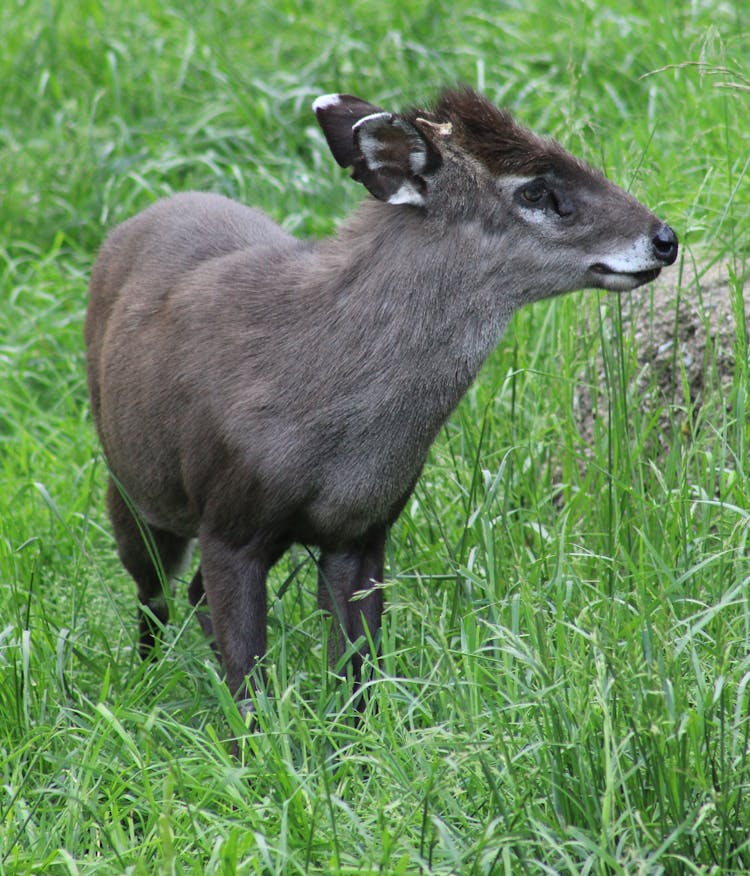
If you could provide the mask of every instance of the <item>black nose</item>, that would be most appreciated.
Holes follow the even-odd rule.
[[[656,257],[666,265],[670,265],[675,261],[678,251],[678,239],[674,231],[667,224],[662,224],[652,241],[653,250]]]

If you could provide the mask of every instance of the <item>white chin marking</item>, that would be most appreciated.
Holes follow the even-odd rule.
[[[405,181],[395,193],[388,198],[388,203],[395,205],[401,205],[406,204],[420,206],[424,205],[424,198],[412,184]]]
[[[654,272],[654,276],[648,276],[646,271],[640,274],[618,273],[597,273],[597,286],[606,290],[620,292],[630,291],[653,280],[658,272]]]
[[[325,110],[341,103],[341,98],[340,94],[329,94],[318,97],[313,103],[312,108],[315,113],[321,110]]]
[[[633,275],[625,274],[613,274],[609,275],[603,275],[601,286],[608,291],[629,291],[637,287],[639,283]]]

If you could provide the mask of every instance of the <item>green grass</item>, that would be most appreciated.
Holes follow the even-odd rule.
[[[521,313],[444,431],[406,512],[391,532],[382,661],[362,723],[354,722],[348,694],[326,669],[325,622],[315,608],[313,567],[302,550],[281,563],[270,584],[268,687],[257,706],[261,731],[241,739],[237,757],[227,741],[242,724],[180,589],[162,660],[143,667],[135,654],[135,588],[118,564],[103,506],[104,467],[87,410],[82,333],[87,277],[97,247],[110,227],[165,193],[186,188],[217,190],[264,208],[298,235],[328,234],[362,195],[333,164],[308,104],[319,94],[340,90],[390,106],[412,105],[453,80],[478,85],[531,126],[599,165],[677,228],[683,265],[722,260],[734,265],[738,313],[750,254],[750,17],[743,3],[186,2],[167,7],[153,0],[9,0],[0,9],[0,874],[738,874],[750,870],[750,469],[748,460],[748,342],[740,330],[732,351],[713,351],[705,382],[713,387],[717,353],[733,353],[736,369],[727,395],[707,397],[700,410],[674,411],[658,457],[653,410],[645,410],[637,392],[636,339],[622,327],[620,300],[591,292],[536,306]],[[600,351],[606,367],[603,398],[592,436],[583,436],[571,411],[582,383],[599,381],[594,363]],[[700,291],[677,284],[683,299]]]

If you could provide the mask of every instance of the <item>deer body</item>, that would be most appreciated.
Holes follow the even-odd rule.
[[[432,113],[393,115],[351,96],[330,96],[316,101],[315,110],[335,158],[373,193],[332,239],[303,243],[283,231],[264,214],[216,195],[187,193],[159,202],[114,230],[102,249],[92,276],[86,331],[92,408],[113,477],[107,499],[121,559],[138,584],[140,601],[164,620],[160,579],[132,511],[147,525],[165,572],[174,572],[192,537],[199,539],[202,563],[189,592],[195,604],[205,595],[230,686],[242,698],[246,677],[265,650],[265,575],[293,541],[321,547],[318,602],[335,616],[334,657],[352,640],[378,632],[383,598],[373,585],[382,579],[385,535],[413,489],[434,437],[470,384],[516,309],[530,301],[589,286],[625,290],[651,279],[677,256],[676,236],[637,201],[552,143],[538,139],[472,92],[447,92]],[[141,649],[152,645],[154,626],[147,615],[141,618]]]

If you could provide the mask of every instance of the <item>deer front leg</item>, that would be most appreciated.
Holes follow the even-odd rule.
[[[352,667],[355,684],[361,683],[362,658],[368,651],[368,636],[374,640],[380,630],[383,607],[382,591],[374,586],[382,581],[386,530],[379,528],[368,535],[361,543],[350,545],[339,551],[323,551],[319,564],[318,587],[318,604],[333,615],[333,631],[330,642],[329,657],[333,667],[345,651],[349,642],[356,642],[362,635],[366,639],[360,646],[359,653],[352,657]]]
[[[199,539],[201,554],[201,575],[210,613],[213,632],[226,674],[228,685],[244,713],[251,710],[246,677],[252,674],[257,662],[264,656],[266,648],[266,578],[269,570],[287,546],[262,533],[258,533],[246,544],[239,546],[230,544],[214,533],[200,532]]]

